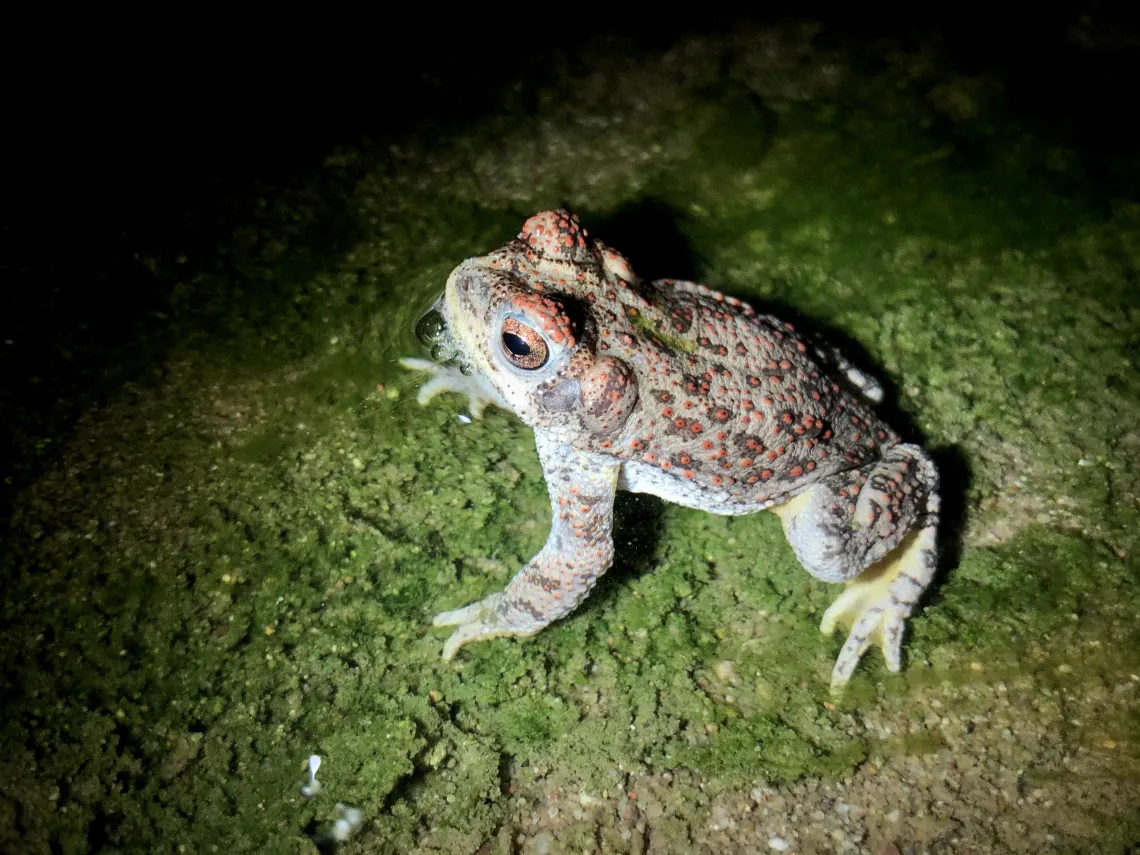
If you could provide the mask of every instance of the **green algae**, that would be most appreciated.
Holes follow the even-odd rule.
[[[59,465],[20,495],[5,556],[4,677],[13,688],[0,732],[0,840],[9,851],[140,849],[157,839],[194,851],[307,851],[338,800],[364,809],[366,851],[472,852],[502,835],[515,811],[514,788],[541,778],[566,792],[620,792],[633,770],[694,773],[722,788],[845,774],[875,754],[934,752],[940,743],[916,736],[885,741],[849,728],[843,716],[873,703],[901,703],[933,684],[1029,678],[1048,688],[1137,671],[1136,349],[1137,208],[1085,199],[1072,157],[985,112],[970,124],[976,144],[965,158],[937,110],[885,76],[771,111],[735,90],[657,99],[642,121],[596,146],[600,180],[575,157],[546,157],[535,188],[531,137],[507,116],[470,129],[451,156],[414,144],[403,171],[385,171],[380,153],[346,171],[339,160],[313,180],[331,195],[287,194],[256,208],[222,260],[181,280],[170,309],[184,340],[163,376],[87,415]],[[597,235],[644,196],[674,210],[702,282],[809,317],[857,342],[894,384],[895,407],[934,448],[958,448],[963,470],[943,473],[963,519],[948,518],[947,540],[965,542],[909,627],[904,675],[887,675],[878,652],[869,652],[844,700],[829,701],[826,680],[841,640],[820,638],[816,626],[834,591],[800,570],[772,516],[722,519],[636,497],[622,499],[616,565],[577,613],[530,640],[474,644],[448,665],[430,615],[498,590],[543,542],[551,511],[529,431],[500,411],[463,426],[454,399],[415,404],[416,380],[393,362],[420,349],[410,331],[454,263],[512,236],[524,213],[567,199]],[[580,103],[545,116],[578,152],[585,132],[567,117]],[[322,797],[300,798],[309,753],[322,755]],[[407,174],[432,166],[440,177],[420,191]],[[629,153],[670,137],[649,165]],[[606,99],[585,103],[592,115],[616,111]]]

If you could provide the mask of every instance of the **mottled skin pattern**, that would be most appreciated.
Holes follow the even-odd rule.
[[[466,260],[452,273],[428,325],[438,359],[458,359],[461,368],[406,358],[404,365],[435,375],[419,390],[421,404],[442,390],[467,394],[476,418],[489,403],[512,411],[533,428],[553,508],[553,526],[546,544],[501,592],[463,608],[436,616],[435,624],[457,626],[444,648],[445,659],[467,642],[499,636],[527,636],[574,610],[613,561],[612,510],[616,489],[650,493],[679,504],[729,516],[771,509],[781,517],[788,540],[807,571],[823,581],[851,583],[825,614],[820,629],[829,634],[839,623],[852,626],[832,673],[832,687],[841,688],[870,644],[881,643],[890,670],[899,670],[903,623],[933,575],[938,502],[936,469],[922,449],[901,440],[872,410],[882,391],[835,352],[807,340],[789,324],[696,283],[671,280],[641,282],[621,255],[587,236],[576,217],[560,209],[531,216],[516,239],[489,254]]]

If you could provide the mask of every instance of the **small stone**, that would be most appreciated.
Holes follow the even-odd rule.
[[[725,660],[716,664],[714,670],[719,680],[723,682],[732,684],[737,682],[737,677],[734,670],[735,661],[729,660]]]
[[[789,841],[777,836],[772,836],[767,842],[768,847],[773,850],[779,852],[787,851],[791,845]]]
[[[774,795],[774,791],[769,787],[761,785],[753,788],[750,793],[753,800],[758,804],[770,799]]]

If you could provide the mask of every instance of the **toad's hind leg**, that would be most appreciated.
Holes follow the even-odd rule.
[[[833,668],[831,690],[840,690],[849,679],[865,650],[876,642],[882,647],[889,671],[901,669],[901,643],[905,620],[932,579],[935,571],[935,542],[939,508],[936,469],[921,447],[898,444],[871,465],[828,477],[786,504],[773,509],[781,517],[786,535],[800,561],[813,576],[828,582],[849,582],[848,586],[824,614],[820,631],[830,635],[838,625],[850,626],[850,632]]]

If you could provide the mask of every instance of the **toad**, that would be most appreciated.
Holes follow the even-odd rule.
[[[420,337],[432,343],[435,360],[403,359],[403,366],[433,375],[418,391],[421,405],[445,390],[465,394],[475,418],[490,404],[511,411],[532,428],[552,506],[552,526],[546,543],[501,592],[435,617],[434,625],[456,627],[442,650],[448,660],[466,643],[502,636],[529,636],[575,610],[614,559],[613,506],[617,490],[645,493],[723,516],[770,510],[779,516],[787,539],[804,569],[820,581],[848,584],[822,617],[821,632],[850,628],[831,675],[832,690],[842,689],[870,645],[881,645],[888,669],[898,672],[904,623],[933,576],[939,504],[937,471],[926,451],[902,440],[874,411],[882,389],[835,350],[797,331],[793,325],[702,285],[678,280],[642,281],[621,254],[588,236],[576,217],[563,209],[532,215],[517,237],[498,249],[462,262],[449,276],[444,293],[419,325]]]

